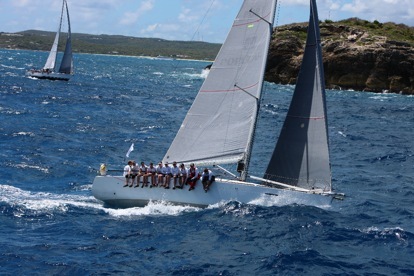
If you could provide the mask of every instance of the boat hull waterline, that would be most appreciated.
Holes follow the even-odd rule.
[[[126,179],[122,176],[107,176],[96,176],[92,186],[92,193],[94,197],[102,201],[109,206],[122,208],[135,207],[143,207],[150,202],[167,202],[174,205],[182,205],[200,207],[206,207],[210,205],[235,201],[246,204],[281,205],[295,204],[317,206],[329,206],[334,198],[333,194],[323,194],[307,192],[301,192],[285,189],[280,189],[258,184],[217,178],[210,188],[208,192],[204,191],[201,181],[198,181],[195,190],[189,191],[187,185],[182,189],[172,189],[173,185],[171,181],[170,189],[166,189],[162,187],[147,187],[141,188],[142,184],[138,187],[124,187]]]
[[[40,79],[59,80],[65,81],[69,81],[72,76],[71,74],[65,74],[54,72],[47,73],[43,72],[30,71],[25,74],[29,77]]]

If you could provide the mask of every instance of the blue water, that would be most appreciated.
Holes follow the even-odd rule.
[[[141,58],[75,54],[76,75],[68,83],[29,79],[23,76],[27,68],[43,66],[47,53],[41,52],[0,50],[0,275],[7,275],[233,275],[414,275],[414,159],[413,155],[414,97],[392,94],[329,90],[327,96],[333,182],[335,190],[346,194],[345,200],[323,207],[294,205],[280,206],[270,204],[256,205],[230,202],[205,209],[171,206],[164,203],[152,204],[143,208],[109,209],[91,195],[91,184],[101,163],[106,163],[110,169],[121,169],[124,164],[124,156],[132,142],[136,148],[131,154],[132,159],[157,162],[163,157],[203,80],[202,71],[207,62],[159,60]],[[266,83],[251,167],[252,175],[262,175],[271,153],[292,94],[293,87]]]

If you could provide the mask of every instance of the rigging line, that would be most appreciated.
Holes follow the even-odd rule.
[[[266,22],[270,25],[272,25],[272,23],[267,20],[253,11],[251,8],[249,11],[250,12],[255,15],[262,20]]]
[[[247,94],[252,97],[257,101],[259,100],[258,98],[246,90],[236,84],[234,84],[234,87],[236,87]]]
[[[198,32],[200,28],[200,27],[203,23],[208,14],[212,7],[215,1],[216,0],[212,0],[210,5],[203,17],[194,34],[193,35],[192,39],[190,40],[193,41],[194,41],[194,38],[195,36]]]
[[[279,1],[276,1],[276,16],[274,25],[275,29],[278,25],[278,24],[280,13],[281,0],[277,0]]]
[[[210,5],[209,7],[205,13],[202,19],[193,35],[190,41],[195,41],[194,39],[200,28],[204,21],[211,9],[215,1],[216,0],[212,0]],[[173,71],[175,71],[178,67],[179,60],[175,60],[175,61],[172,66]]]

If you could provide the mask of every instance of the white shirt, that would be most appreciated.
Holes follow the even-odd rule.
[[[165,166],[162,168],[162,173],[165,174],[170,174],[171,172],[171,168],[168,166],[169,167]]]
[[[131,170],[131,169],[130,165],[126,165],[124,168],[123,176],[125,177],[126,176],[130,174]]]
[[[171,173],[174,175],[178,176],[180,172],[179,168],[176,166],[174,168],[174,165],[171,169]]]
[[[203,182],[205,179],[205,178],[209,178],[207,179],[211,181],[211,179],[213,175],[212,171],[208,170],[208,171],[207,173],[203,171],[201,178]]]

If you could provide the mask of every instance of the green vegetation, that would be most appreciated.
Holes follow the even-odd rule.
[[[96,35],[72,33],[73,45],[73,52],[78,53],[105,54],[139,56],[150,56],[154,57],[161,56],[175,58],[179,58],[205,60],[213,60],[218,52],[221,45],[217,44],[197,41],[172,41],[155,38],[141,38],[116,35]],[[410,27],[403,24],[398,24],[390,22],[385,23],[381,23],[376,20],[372,22],[356,18],[352,18],[335,22],[330,20],[326,20],[320,24],[321,28],[322,39],[328,35],[331,40],[338,41],[346,39],[350,33],[357,31],[366,33],[365,42],[374,41],[375,38],[382,37],[387,40],[414,46],[414,27]],[[55,33],[40,31],[31,30],[17,33],[0,33],[0,48],[38,50],[49,51],[53,41]],[[277,27],[273,39],[289,39],[294,38],[304,41],[306,37],[307,29],[307,23],[296,23]],[[62,35],[62,42],[66,36]],[[65,43],[60,43],[62,48]],[[365,43],[359,41],[356,43]]]
[[[344,25],[357,28],[365,31],[369,32],[371,36],[382,36],[387,37],[388,40],[395,41],[404,42],[409,44],[414,45],[414,27],[410,27],[406,25],[393,23],[394,22],[381,23],[376,20],[372,22],[356,18],[352,18],[332,23],[338,25]]]
[[[397,24],[392,22],[382,23],[376,20],[372,22],[356,18],[351,18],[335,22],[331,20],[326,20],[320,23],[322,39],[327,36],[331,39],[340,41],[348,38],[347,35],[342,34],[349,34],[357,32],[363,32],[368,36],[364,39],[367,41],[376,37],[384,37],[388,41],[394,41],[414,46],[414,28],[403,24]],[[305,23],[298,23],[281,26],[276,28],[277,31],[274,39],[287,39],[290,37],[294,37],[302,41],[306,40],[307,22]]]
[[[195,59],[204,60],[214,60],[215,57],[221,45],[217,44],[197,41],[172,41],[154,38],[140,38],[115,35],[95,35],[74,33],[72,36],[73,52],[78,53],[105,54],[137,56],[150,56],[154,57],[161,56],[175,58]],[[32,30],[12,34],[4,33],[0,33],[0,48],[20,49],[49,51],[56,33]],[[60,50],[63,50],[65,35],[61,35]]]

